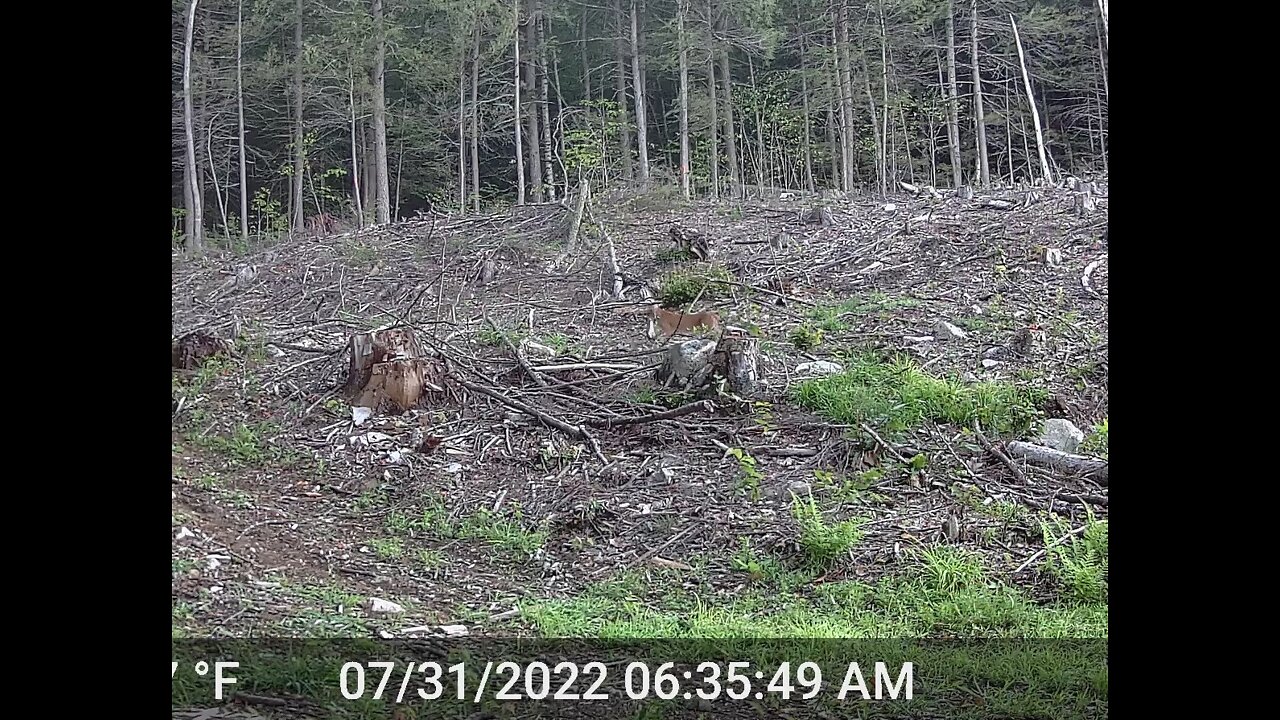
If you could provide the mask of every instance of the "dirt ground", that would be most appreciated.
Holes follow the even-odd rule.
[[[972,200],[775,197],[740,203],[680,203],[668,194],[594,198],[579,250],[561,256],[572,205],[543,205],[466,218],[426,218],[339,236],[290,240],[260,250],[173,263],[173,334],[202,330],[235,341],[235,356],[174,373],[172,539],[174,637],[262,634],[395,636],[524,634],[543,631],[525,610],[544,601],[577,598],[611,577],[640,577],[630,602],[657,602],[674,588],[697,586],[705,604],[726,603],[750,589],[753,572],[734,560],[742,548],[783,561],[801,554],[793,497],[812,495],[830,522],[858,517],[862,539],[807,584],[876,580],[903,567],[908,547],[950,544],[981,554],[986,570],[1048,601],[1059,590],[1030,559],[1046,545],[1035,517],[1050,511],[1072,525],[1106,514],[1106,489],[1089,480],[1001,458],[1005,436],[990,428],[983,439],[952,423],[928,421],[901,428],[831,420],[797,400],[798,365],[818,358],[847,364],[850,351],[909,356],[923,372],[959,383],[1007,383],[1042,390],[1041,417],[1066,417],[1087,434],[1107,417],[1108,276],[1105,187],[1092,213],[1080,214],[1066,189],[998,192]],[[692,400],[657,387],[647,366],[660,358],[631,302],[612,302],[599,229],[604,227],[626,275],[659,283],[670,272],[711,267],[673,256],[670,227],[693,229],[712,239],[719,294],[699,302],[761,338],[760,388],[751,405],[713,397],[713,406],[670,419],[602,427],[604,420],[652,415]],[[358,424],[336,389],[346,378],[348,336],[401,322],[475,384],[589,431],[600,452],[487,395],[449,386],[403,415],[376,415]],[[503,337],[536,341],[556,354],[524,346],[546,388],[522,370]],[[802,221],[818,205],[830,208],[830,225]],[[796,342],[821,327],[820,342],[802,352]],[[940,337],[940,320],[964,330],[963,338]],[[782,230],[791,240],[780,250],[768,242]],[[843,495],[837,477],[864,482]],[[488,257],[495,272],[487,284],[478,278]],[[1044,247],[1061,251],[1060,264],[1044,261]],[[374,599],[398,605],[383,613]]]

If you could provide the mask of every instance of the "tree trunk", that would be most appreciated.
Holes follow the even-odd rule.
[[[647,186],[649,179],[647,116],[645,105],[645,91],[641,69],[641,57],[639,39],[637,0],[630,0],[630,34],[632,81],[634,98],[639,166],[638,180],[642,187]]]
[[[679,134],[680,152],[679,169],[680,183],[683,196],[686,201],[691,199],[690,176],[690,152],[688,130],[688,112],[689,108],[688,97],[688,52],[684,23],[687,10],[687,0],[679,0],[677,15],[677,31],[679,47]]]
[[[1109,52],[1109,33],[1108,28],[1109,6],[1108,0],[1098,0],[1098,4],[1102,22],[1103,38]]]
[[[720,196],[719,147],[718,135],[719,129],[717,91],[717,83],[715,75],[715,62],[713,53],[708,59],[707,69],[709,97],[709,116],[710,126],[708,130],[711,197],[717,200]]]
[[[547,22],[544,9],[540,8],[535,24],[537,47],[537,64],[540,78],[539,87],[543,168],[543,173],[548,200],[556,201],[556,188],[553,161],[553,149],[550,125],[549,80],[545,34]]]
[[[583,99],[588,100],[592,99],[591,70],[591,65],[588,50],[587,27],[587,11],[584,9],[581,14],[580,23],[580,43],[581,59],[583,70]]]
[[[1048,158],[1037,105],[1033,94],[1029,72],[1026,67],[1025,56],[1016,23],[1012,14],[1010,14],[1010,20],[1014,35],[1020,63],[1024,84],[1031,110],[1042,176],[1046,185],[1052,185],[1054,181]]]
[[[198,0],[191,0],[188,9],[184,45],[183,87],[184,99],[184,128],[185,134],[187,177],[187,192],[189,200],[187,207],[189,221],[188,225],[187,246],[191,252],[198,253],[203,251],[203,216],[202,199],[196,176],[199,171],[196,159],[196,149],[193,125],[194,110],[191,83],[191,69],[195,19]]]
[[[732,84],[728,51],[721,47],[719,54],[720,77],[724,101],[723,124],[726,141],[727,159],[729,166],[729,175],[732,198],[738,199],[742,197],[742,192],[734,116],[734,106],[732,92]]]
[[[801,57],[801,82],[803,121],[803,149],[804,179],[806,190],[812,194],[815,190],[815,186],[812,162],[811,143],[811,128],[809,94],[807,83],[807,65],[805,61],[806,55],[804,43],[802,42],[800,53]]]
[[[970,0],[971,20],[971,57],[977,156],[979,176],[979,182],[982,187],[990,187],[990,175],[987,142],[985,128],[985,113],[983,103],[983,94],[979,58],[979,38],[978,11],[977,0]]]
[[[303,0],[296,0],[295,9],[296,14],[294,38],[295,59],[294,64],[294,114],[292,200],[292,217],[291,222],[293,232],[303,232],[305,228],[304,222],[303,191],[305,164],[304,129],[303,123],[304,95],[303,19],[304,15]]]
[[[248,239],[248,208],[249,204],[247,178],[246,145],[246,137],[244,120],[242,59],[243,55],[243,24],[242,11],[243,1],[238,3],[237,12],[237,37],[236,58],[237,76],[238,156],[240,192],[240,213],[241,239],[247,243]]]
[[[538,51],[535,28],[538,9],[538,0],[527,0],[527,13],[522,28],[524,36],[525,59],[523,65],[523,96],[525,101],[524,116],[526,125],[525,132],[526,165],[534,201],[540,203],[544,200],[536,84],[536,59]]]
[[[465,135],[465,128],[467,123],[465,86],[467,76],[465,59],[459,63],[458,88],[458,126],[457,130],[458,146],[457,156],[458,160],[458,169],[457,182],[459,206],[460,211],[465,214],[467,202],[467,186],[468,182],[466,165],[467,145]]]
[[[839,71],[840,101],[842,130],[841,134],[843,166],[842,170],[843,180],[842,188],[847,192],[852,190],[856,164],[853,124],[854,113],[853,106],[852,72],[849,51],[850,36],[849,31],[848,8],[842,0],[838,12],[837,23],[839,35],[836,41]],[[873,118],[873,131],[875,127]]]
[[[391,216],[385,92],[385,68],[386,38],[383,13],[383,0],[372,0],[372,13],[375,37],[375,49],[373,86],[374,102],[373,108],[375,154],[377,185],[376,192],[377,221],[380,225],[390,223]]]
[[[949,152],[952,171],[952,189],[959,188],[963,183],[963,172],[960,143],[957,73],[956,67],[954,13],[954,0],[948,0],[946,24],[947,40],[947,87],[946,91],[947,125]]]
[[[363,228],[365,220],[364,207],[362,200],[362,186],[360,175],[362,168],[358,158],[360,152],[357,140],[357,110],[354,92],[354,83],[356,60],[353,54],[351,62],[351,68],[349,78],[349,99],[351,114],[351,150],[353,194],[357,219],[357,228]]]
[[[478,136],[479,132],[478,109],[478,65],[480,46],[479,22],[477,21],[474,29],[471,62],[470,129],[471,176],[472,192],[471,191],[472,208],[475,213],[480,213],[480,175],[478,159]]]
[[[763,191],[765,184],[765,170],[766,152],[764,144],[763,125],[763,114],[759,102],[759,94],[754,69],[754,60],[748,55],[749,76],[752,89],[753,104],[756,138],[755,160],[753,164],[756,172],[757,185]]]
[[[613,8],[616,32],[615,41],[615,56],[616,84],[615,101],[617,102],[620,114],[621,131],[619,143],[624,176],[627,181],[633,181],[635,176],[631,152],[631,132],[627,107],[626,85],[627,79],[625,46],[626,46],[623,14],[620,0],[613,0]]]
[[[526,201],[526,193],[524,163],[524,153],[521,120],[521,94],[520,26],[519,21],[520,7],[519,0],[515,0],[516,26],[514,36],[514,100],[513,104],[514,110],[515,152],[517,179],[517,205],[524,205]]]
[[[878,12],[882,66],[881,70],[882,90],[880,159],[880,173],[879,180],[881,197],[886,196],[888,192],[888,177],[889,173],[888,162],[890,151],[888,143],[890,107],[888,94],[889,76],[889,66],[887,40],[887,32],[884,14],[884,4],[882,0],[878,5]]]

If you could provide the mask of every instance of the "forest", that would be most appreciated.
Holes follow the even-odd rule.
[[[172,5],[172,204],[174,244],[246,242],[317,222],[384,223],[431,209],[452,213],[559,200],[584,181],[598,187],[667,185],[690,197],[748,197],[761,188],[856,191],[883,195],[897,182],[946,187],[1052,180],[1058,172],[1107,173],[1107,2],[1076,0],[892,0],[858,3],[811,0],[512,0],[295,0],[194,0]]]

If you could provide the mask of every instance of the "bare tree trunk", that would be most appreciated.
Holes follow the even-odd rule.
[[[987,144],[985,128],[985,113],[983,103],[983,94],[979,58],[978,9],[977,0],[970,0],[971,20],[971,57],[977,155],[977,159],[979,174],[979,182],[982,187],[990,187],[990,175]]]
[[[623,15],[620,0],[613,0],[613,7],[616,32],[615,47],[616,90],[615,99],[619,106],[621,127],[620,142],[621,159],[623,166],[624,178],[629,182],[635,179],[631,148],[631,132],[627,107],[626,84],[627,78],[625,46],[626,46]]]
[[[639,166],[638,180],[642,187],[649,183],[649,172],[647,122],[647,115],[645,107],[645,91],[641,69],[641,56],[639,42],[639,24],[636,0],[631,0],[629,17],[630,21],[630,35],[632,82],[634,98]]]
[[[363,206],[366,214],[364,222],[376,222],[376,214],[374,210],[376,203],[376,189],[377,183],[376,168],[376,156],[371,139],[371,129],[367,120],[362,119],[359,126],[359,133],[363,166],[361,184],[364,200]]]
[[[540,99],[543,172],[548,200],[555,201],[557,195],[553,162],[554,155],[550,125],[549,78],[547,63],[547,51],[545,35],[547,20],[544,11],[540,6],[535,23],[537,47],[537,64],[540,77],[539,86]]]
[[[458,140],[458,174],[457,179],[459,210],[465,214],[467,202],[467,186],[468,182],[466,165],[467,145],[465,135],[465,129],[467,122],[465,85],[467,76],[465,59],[460,60],[458,80],[458,109],[459,113],[457,134]]]
[[[715,75],[715,63],[714,54],[710,54],[708,61],[707,69],[709,97],[709,116],[710,126],[708,130],[711,191],[711,197],[717,200],[720,196],[719,147],[718,135],[719,129],[717,91],[717,83]]]
[[[471,195],[473,212],[480,213],[480,176],[478,158],[478,136],[479,132],[478,111],[478,65],[480,46],[479,24],[478,19],[473,32],[473,41],[471,59],[470,132],[471,173],[472,191]]]
[[[304,12],[303,0],[296,0],[295,9],[296,15],[294,39],[295,58],[294,63],[294,110],[292,204],[292,231],[301,233],[304,229],[303,188],[305,170],[304,123],[303,115],[304,97],[303,76],[304,72],[303,23]]]
[[[882,90],[881,124],[880,165],[880,175],[879,180],[881,197],[887,195],[888,189],[888,161],[890,150],[888,143],[890,110],[889,105],[888,87],[889,83],[889,67],[887,41],[887,32],[884,14],[884,4],[882,0],[878,4],[878,12],[882,66],[881,70]]]
[[[763,190],[765,184],[765,168],[766,154],[763,131],[763,113],[760,107],[758,89],[754,69],[754,60],[748,55],[749,76],[752,89],[754,117],[756,129],[756,145],[754,166],[756,173],[757,185]]]
[[[963,183],[963,172],[960,143],[958,95],[958,89],[956,65],[954,13],[954,0],[948,0],[946,23],[947,41],[947,87],[946,91],[947,125],[949,152],[952,174],[952,188],[959,188]]]
[[[806,48],[802,40],[800,53],[801,57],[801,82],[803,118],[803,148],[804,180],[807,191],[811,193],[815,191],[815,186],[812,162],[811,143],[811,128],[809,94],[807,80]]]
[[[1054,181],[1048,158],[1038,110],[1031,84],[1030,76],[1026,66],[1025,56],[1016,23],[1012,14],[1009,15],[1014,35],[1027,97],[1030,105],[1042,175],[1047,185],[1052,185]],[[1098,0],[1103,4],[1107,0]]]
[[[832,104],[829,99],[826,110],[827,114],[826,137],[831,159],[831,182],[833,187],[838,188],[843,187],[839,163],[840,159],[840,154],[836,138],[836,129],[837,123],[836,114]]]
[[[359,152],[359,147],[357,143],[357,121],[356,104],[354,92],[354,82],[356,62],[354,55],[351,62],[351,69],[349,77],[349,99],[351,114],[351,151],[352,169],[353,195],[357,219],[357,228],[363,228],[365,220],[364,207],[362,201],[362,184],[360,180],[361,166],[358,160]]]
[[[584,9],[581,14],[580,23],[580,38],[579,42],[582,58],[581,60],[583,69],[583,98],[589,100],[593,97],[592,93],[591,76],[591,65],[588,50],[587,27],[587,11]]]
[[[1109,51],[1109,33],[1108,28],[1109,6],[1108,0],[1098,0],[1098,4],[1102,21],[1103,37]]]
[[[184,123],[186,154],[188,203],[187,208],[189,218],[187,244],[189,250],[195,253],[203,252],[203,216],[202,199],[196,176],[199,171],[196,161],[196,151],[193,127],[193,101],[191,85],[191,69],[195,19],[198,0],[191,0],[188,9],[184,45],[183,89],[184,95]]]
[[[677,31],[679,47],[679,137],[680,149],[679,172],[682,193],[685,200],[691,200],[690,175],[690,153],[688,127],[688,52],[684,23],[688,0],[679,0],[677,14]]]
[[[727,160],[729,165],[731,194],[733,198],[737,199],[742,197],[741,179],[737,147],[731,74],[727,49],[721,48],[719,54],[720,77],[725,105],[723,115],[723,122],[727,148]]]
[[[518,19],[519,13],[519,0],[516,1],[517,24],[514,39],[515,68],[514,85],[514,113],[515,153],[517,177],[517,205],[524,205],[526,201],[526,192],[524,168],[524,155],[521,120],[521,103],[520,92],[521,78],[520,49],[520,31]]]
[[[883,162],[885,156],[883,150],[886,138],[881,134],[881,127],[877,115],[876,105],[870,82],[870,71],[864,54],[862,61],[864,71],[865,91],[868,102],[875,149],[875,161],[877,177],[877,182],[881,195],[885,195],[884,184],[885,170]],[[886,116],[888,111],[886,107],[883,111]]]
[[[855,149],[852,124],[854,116],[852,75],[849,51],[850,36],[847,4],[842,0],[838,12],[837,23],[839,36],[836,42],[839,71],[841,118],[842,130],[841,134],[843,167],[842,172],[844,181],[842,187],[847,192],[852,190],[856,163]],[[873,119],[873,130],[877,129]]]
[[[538,10],[538,0],[527,0],[527,11],[525,19],[520,26],[523,37],[522,41],[525,51],[525,58],[522,65],[523,81],[522,95],[526,106],[521,110],[525,121],[524,140],[527,156],[525,164],[529,174],[529,182],[534,201],[541,203],[544,199],[536,83],[536,67],[537,47],[535,27]]]
[[[374,115],[375,148],[377,187],[377,223],[382,224],[390,223],[391,207],[387,139],[385,89],[385,68],[386,38],[383,13],[383,0],[372,0],[372,12],[376,44],[373,73]]]
[[[246,150],[246,138],[244,118],[242,68],[243,28],[242,11],[243,1],[238,3],[237,12],[237,45],[236,49],[237,85],[238,143],[238,156],[240,192],[240,213],[241,239],[247,243],[248,239],[248,209],[249,203],[248,196]]]

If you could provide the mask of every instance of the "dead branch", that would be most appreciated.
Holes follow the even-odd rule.
[[[1007,444],[1010,455],[1024,459],[1031,463],[1075,474],[1081,474],[1102,486],[1107,487],[1109,482],[1108,461],[1093,457],[1065,452],[1034,444],[1014,441]]]

